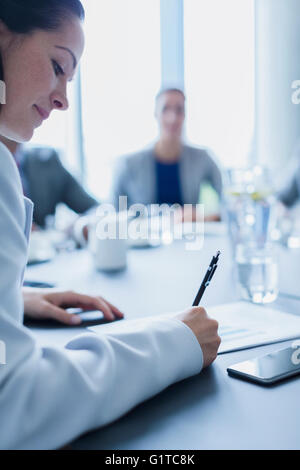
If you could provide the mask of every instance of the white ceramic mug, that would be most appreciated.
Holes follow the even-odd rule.
[[[94,264],[97,270],[108,271],[115,271],[125,269],[127,265],[127,240],[119,237],[119,220],[114,214],[110,217],[112,218],[106,217],[105,223],[110,225],[114,228],[106,233],[103,228],[104,226],[104,222],[95,220],[89,224],[88,248],[93,258]]]

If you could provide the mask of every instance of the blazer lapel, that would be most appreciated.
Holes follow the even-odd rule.
[[[142,162],[141,173],[143,176],[142,180],[143,182],[143,188],[140,188],[145,195],[145,199],[144,204],[151,204],[156,202],[156,186],[155,163],[155,157],[152,149],[149,149]]]

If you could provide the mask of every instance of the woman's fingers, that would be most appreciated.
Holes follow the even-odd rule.
[[[63,292],[57,297],[57,292],[56,295],[56,299],[55,303],[65,308],[74,307],[79,307],[85,310],[89,310],[93,309],[102,311],[106,319],[111,320],[115,320],[115,315],[119,317],[123,317],[124,316],[121,311],[101,297],[96,297],[78,293],[71,291],[67,291]]]
[[[98,310],[103,312],[104,318],[110,321],[114,320],[118,317],[123,318],[123,313],[115,306],[101,297],[82,294],[77,293],[73,291],[64,291],[41,289],[28,289],[23,291],[24,297],[24,313],[33,318],[41,318],[45,319],[49,318],[54,319],[62,323],[69,325],[79,325],[82,321],[79,315],[73,314],[66,311],[67,308],[76,307],[85,311],[92,310]]]
[[[63,309],[55,305],[48,302],[47,302],[45,306],[45,310],[44,311],[45,315],[44,318],[50,318],[58,321],[59,322],[69,325],[78,325],[82,322],[81,318],[77,315],[68,313]]]
[[[115,306],[106,300],[101,297],[99,298],[103,300],[109,305],[109,306],[113,312],[113,313],[119,317],[123,318],[124,316],[124,314]]]
[[[103,300],[97,297],[93,298],[94,302],[93,303],[94,307],[102,311],[104,315],[105,318],[109,320],[114,320],[115,318],[115,316],[112,310],[108,304]]]

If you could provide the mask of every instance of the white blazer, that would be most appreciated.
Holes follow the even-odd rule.
[[[84,432],[111,422],[127,412],[139,403],[156,394],[171,384],[200,372],[203,362],[203,355],[197,339],[190,328],[177,319],[157,319],[150,325],[105,336],[88,333],[75,337],[64,348],[38,347],[32,334],[23,325],[23,305],[21,287],[26,260],[27,242],[30,226],[32,206],[28,200],[24,203],[19,175],[12,156],[0,142],[0,340],[6,347],[6,363],[0,365],[0,449],[54,449],[66,444]]]

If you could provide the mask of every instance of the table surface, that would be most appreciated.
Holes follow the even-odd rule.
[[[270,387],[265,387],[229,377],[226,371],[228,366],[289,345],[290,341],[275,344],[219,355],[214,363],[198,375],[172,385],[158,395],[140,405],[116,422],[82,436],[70,445],[75,449],[236,449],[300,449],[300,409],[299,405],[300,375]],[[153,248],[131,249],[128,254],[128,266],[126,270],[109,274],[95,271],[90,254],[84,250],[58,255],[52,262],[28,267],[25,278],[53,283],[60,287],[101,295],[117,305],[125,314],[127,319],[181,310],[191,305],[212,256],[219,249],[222,253],[213,282],[206,291],[203,300],[203,306],[209,310],[209,306],[236,301],[238,296],[233,279],[231,251],[226,237],[211,233],[205,236],[203,249],[196,251],[188,251],[184,241],[175,241],[171,244]],[[69,339],[86,330],[82,327],[68,327],[40,323],[30,327],[39,344],[63,345]],[[296,314],[300,313],[300,299],[280,295],[272,307]],[[295,280],[295,272],[286,274]]]

